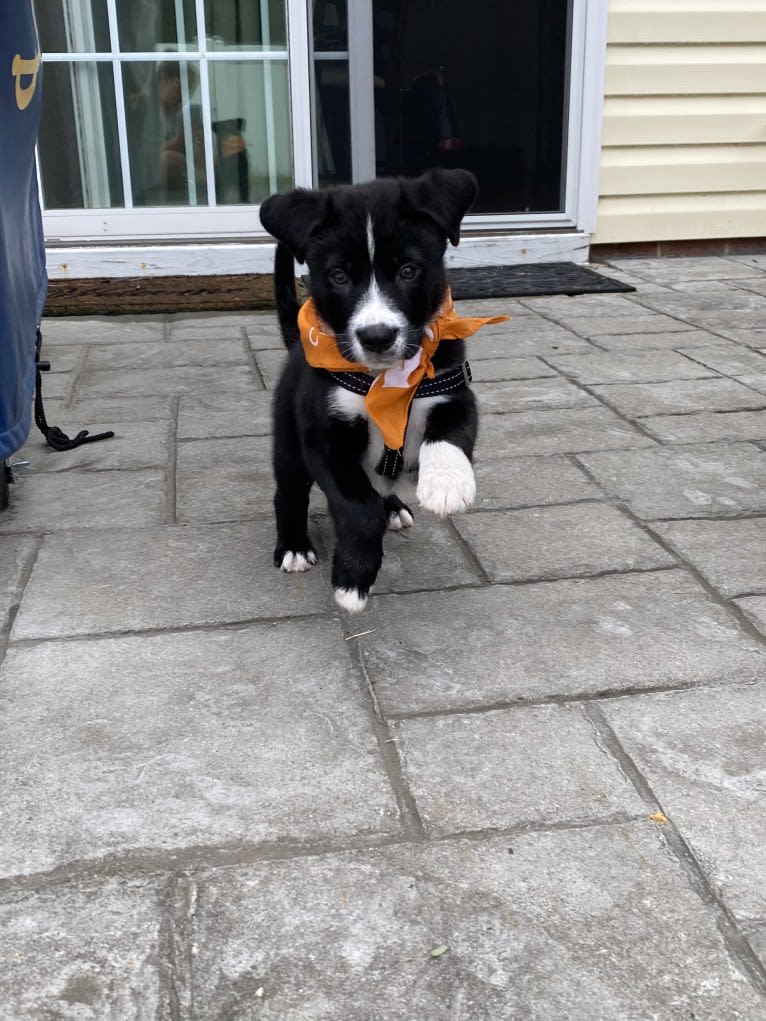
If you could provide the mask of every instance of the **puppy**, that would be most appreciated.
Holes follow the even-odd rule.
[[[278,240],[274,277],[279,320],[289,355],[274,397],[274,462],[277,541],[273,562],[285,572],[305,571],[316,562],[316,553],[307,536],[309,490],[315,481],[326,496],[337,536],[331,578],[337,603],[350,612],[362,611],[381,565],[383,532],[413,525],[413,513],[391,490],[400,470],[419,468],[417,496],[421,506],[441,516],[465,509],[475,497],[475,483],[471,460],[477,431],[477,410],[464,357],[463,338],[490,320],[460,320],[452,310],[443,261],[447,241],[458,244],[461,220],[478,194],[475,178],[466,171],[436,169],[416,179],[388,179],[319,191],[298,189],[269,197],[260,207],[261,223]],[[299,309],[294,286],[294,259],[309,266],[311,299]]]

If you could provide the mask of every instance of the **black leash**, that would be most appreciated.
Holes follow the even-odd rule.
[[[114,437],[114,431],[109,431],[94,435],[90,435],[88,430],[82,430],[74,438],[70,438],[59,428],[48,424],[44,410],[42,392],[42,371],[50,371],[50,362],[40,360],[42,341],[41,331],[38,326],[36,337],[36,351],[35,355],[36,377],[35,400],[34,407],[35,423],[43,434],[49,446],[58,451],[70,450],[84,444]]]

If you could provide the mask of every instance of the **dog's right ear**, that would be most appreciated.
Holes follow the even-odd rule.
[[[287,247],[299,263],[305,263],[307,243],[312,234],[326,218],[328,213],[329,197],[327,193],[305,189],[295,189],[290,192],[272,195],[261,204],[259,211],[261,223],[268,232]]]

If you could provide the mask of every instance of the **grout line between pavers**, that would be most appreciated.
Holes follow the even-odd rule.
[[[492,580],[489,574],[483,565],[480,558],[473,549],[469,543],[464,537],[455,524],[452,516],[448,516],[445,523],[448,531],[452,538],[454,543],[461,552],[468,566],[477,576],[484,585],[488,585],[492,584]],[[491,513],[488,509],[478,513]]]
[[[237,620],[168,625],[164,627],[124,629],[126,630],[96,631],[62,635],[46,635],[14,639],[13,644],[14,648],[29,648],[45,643],[55,643],[64,644],[83,641],[87,642],[128,638],[139,638],[194,633],[208,633],[218,631],[238,631],[257,626],[271,627],[282,623],[327,620],[333,619],[332,608],[305,613],[270,617],[254,617]]]
[[[177,505],[178,431],[180,400],[180,395],[175,395],[171,400],[171,415],[168,430],[168,453],[166,465],[166,519],[165,524],[177,525]]]
[[[177,902],[179,898],[179,889],[183,880],[179,873],[171,872],[167,877],[160,899],[159,966],[160,985],[166,998],[170,1021],[182,1021],[184,1014],[179,986],[182,982],[191,993],[190,975],[182,973],[179,977],[179,943],[188,948],[190,940],[182,919],[178,919]]]
[[[61,410],[70,411],[76,402],[77,390],[81,375],[84,371],[91,348],[91,344],[87,343],[82,345],[83,348],[78,357],[73,368],[72,377],[68,392],[63,401]]]
[[[747,678],[727,678],[719,681],[693,681],[602,689],[544,696],[527,696],[442,708],[432,708],[408,710],[389,710],[386,717],[393,723],[452,716],[467,716],[552,706],[577,706],[597,700],[610,701],[627,697],[639,697],[663,694],[681,693],[699,690],[729,690],[733,684],[756,685],[758,681]]]
[[[412,841],[422,841],[426,839],[426,830],[418,809],[416,801],[406,776],[397,745],[390,727],[378,700],[373,681],[364,662],[362,645],[347,642],[351,659],[357,669],[361,682],[362,693],[374,736],[378,744],[379,752],[395,798],[403,831]]]
[[[766,645],[766,636],[756,628],[745,612],[717,589],[692,562],[665,540],[663,536],[652,528],[650,523],[645,522],[638,518],[628,505],[623,505],[623,512],[650,538],[676,560],[678,566],[688,572],[716,603],[736,618],[739,628],[761,645]],[[703,520],[733,520],[720,518]],[[702,520],[698,518],[693,520],[697,521]]]
[[[357,853],[362,854],[393,848],[415,848],[423,846],[424,841],[401,833],[389,834],[379,832],[342,839],[289,841],[270,843],[199,846],[158,850],[127,850],[99,858],[70,861],[46,871],[0,877],[0,893],[35,892],[75,882],[91,884],[116,878],[130,880],[161,876],[183,876],[197,890],[196,878],[201,874],[278,862],[287,862]],[[645,815],[621,812],[607,817],[584,817],[552,822],[528,821],[505,827],[458,831],[430,836],[427,844],[440,844],[466,840],[472,841],[505,839],[534,834],[556,833],[610,827],[645,821]]]
[[[612,756],[620,769],[647,805],[662,812],[668,822],[658,826],[659,831],[684,872],[691,888],[715,916],[717,925],[729,954],[738,961],[754,988],[762,995],[766,995],[766,968],[739,927],[735,918],[723,899],[717,892],[688,843],[653,790],[648,780],[622,745],[617,735],[597,705],[593,701],[582,709],[593,727],[600,743]]]
[[[43,540],[42,535],[35,535],[33,546],[22,567],[12,598],[5,621],[0,621],[0,668],[2,668],[6,653],[11,642],[11,635],[16,618],[20,609],[21,603],[42,546]]]

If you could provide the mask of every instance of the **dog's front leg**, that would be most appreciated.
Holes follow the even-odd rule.
[[[475,399],[471,391],[466,391],[441,404],[435,405],[430,412],[419,454],[419,470],[417,495],[420,505],[441,517],[464,510],[473,502],[476,489],[474,473],[471,460],[477,432],[478,418]]]
[[[365,607],[370,590],[380,569],[383,555],[382,539],[387,527],[387,516],[382,497],[375,491],[361,465],[335,466],[334,470],[326,465],[315,468],[317,481],[327,497],[329,510],[334,524],[336,539],[332,570],[332,582],[335,598],[339,605],[350,612],[359,612]]]

